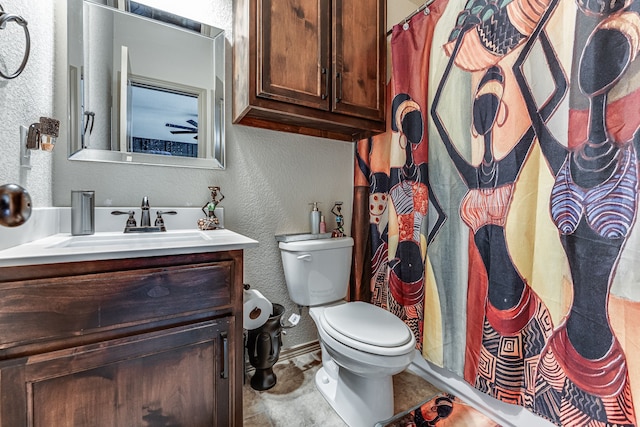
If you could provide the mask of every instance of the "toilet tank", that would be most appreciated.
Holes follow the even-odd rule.
[[[349,237],[285,242],[279,243],[286,282],[290,298],[297,304],[304,306],[312,306],[326,304],[344,299],[348,289],[351,266],[353,239]]]

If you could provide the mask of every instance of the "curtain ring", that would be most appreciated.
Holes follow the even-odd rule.
[[[15,21],[18,24],[23,27],[25,33],[26,45],[25,53],[21,64],[16,72],[9,75],[5,75],[0,69],[0,76],[6,79],[12,79],[20,75],[24,69],[27,63],[30,52],[30,36],[27,25],[28,25],[27,21],[21,17],[21,16],[4,12],[1,5],[0,7],[0,30],[5,28],[7,22]]]

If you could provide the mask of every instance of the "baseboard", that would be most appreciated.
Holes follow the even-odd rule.
[[[439,367],[425,360],[417,350],[416,355],[408,369],[440,389],[453,394],[504,427],[556,427],[552,423],[532,413],[521,406],[504,403],[475,389],[462,378],[447,370]]]
[[[285,361],[288,361],[299,356],[315,352],[320,350],[320,346],[319,341],[315,340],[313,341],[282,349],[278,359],[278,363]],[[247,355],[245,353],[245,373],[252,373],[255,369],[249,362]]]
[[[306,354],[321,350],[320,349],[320,345],[318,339],[310,342],[301,344],[291,347],[283,349],[280,354],[279,361],[287,361],[296,357]]]

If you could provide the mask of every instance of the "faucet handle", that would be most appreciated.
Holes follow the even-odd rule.
[[[134,211],[112,211],[111,214],[114,215],[129,215],[129,216],[126,223],[126,228],[134,227],[138,226],[137,225],[134,215]]]
[[[163,214],[168,215],[176,215],[178,211],[162,211],[158,210],[157,212],[157,216],[155,221],[154,226],[159,227],[160,227],[160,231],[166,231],[166,226],[165,228],[164,220],[162,217]]]

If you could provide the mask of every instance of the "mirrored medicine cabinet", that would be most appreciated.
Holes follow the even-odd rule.
[[[131,0],[68,0],[69,156],[69,160],[78,160],[213,169],[223,169],[225,165],[224,94],[225,43],[223,30],[166,12]]]

